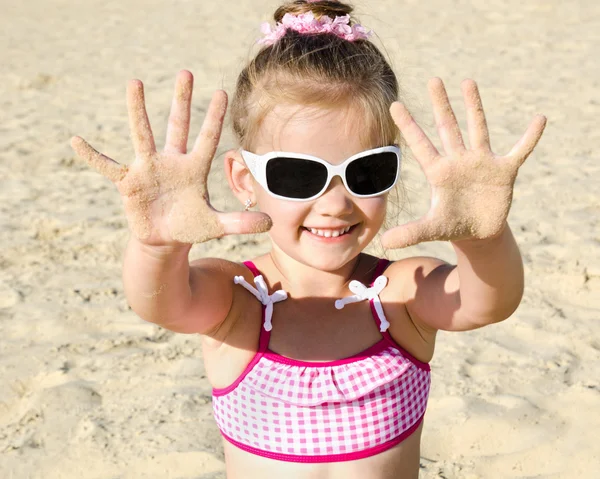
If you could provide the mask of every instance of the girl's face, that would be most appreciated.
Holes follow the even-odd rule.
[[[382,226],[386,212],[387,194],[371,198],[357,198],[348,191],[339,177],[335,177],[323,195],[313,200],[304,202],[289,201],[272,197],[254,180],[254,189],[259,209],[273,218],[273,226],[269,233],[274,244],[275,255],[282,253],[301,263],[323,271],[335,271],[356,257],[371,241]],[[348,107],[330,110],[326,110],[290,105],[280,105],[268,114],[253,143],[253,153],[264,154],[273,151],[281,151],[308,154],[319,157],[335,166],[353,155],[378,145],[368,145],[361,142],[360,117],[356,111]],[[353,227],[346,233],[333,238],[334,233],[348,227]]]

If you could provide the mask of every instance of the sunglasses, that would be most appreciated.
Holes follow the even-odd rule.
[[[250,172],[261,186],[274,197],[293,201],[309,201],[317,198],[324,193],[335,176],[340,176],[346,189],[353,195],[360,198],[369,198],[384,194],[394,186],[399,176],[401,153],[397,144],[368,150],[354,155],[338,165],[333,165],[320,158],[311,155],[283,152],[271,152],[260,156],[241,149],[242,156]]]

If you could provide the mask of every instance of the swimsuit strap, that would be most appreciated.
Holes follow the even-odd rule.
[[[389,339],[391,338],[386,330],[389,328],[390,324],[384,314],[379,297],[377,295],[376,300],[371,298],[370,303],[373,318],[379,327],[383,336]],[[371,288],[377,280],[384,272],[391,263],[391,261],[385,258],[381,258],[378,262],[371,282]],[[386,285],[387,283],[387,277],[386,279]]]
[[[262,274],[260,272],[252,261],[248,260],[243,263],[252,273],[254,277],[259,276]]]
[[[261,273],[256,267],[252,261],[247,261],[243,264],[253,273],[255,286],[253,286],[245,280],[244,276],[234,276],[234,283],[242,286],[258,299],[262,305],[262,321],[263,327],[261,330],[259,342],[259,350],[263,352],[267,348],[270,336],[270,332],[272,328],[273,303],[287,299],[287,293],[283,290],[276,290],[273,294],[269,294],[268,288]],[[267,333],[263,335],[263,328]]]
[[[378,325],[381,333],[385,332],[389,328],[390,324],[387,320],[384,313],[379,296],[381,292],[387,285],[388,279],[381,274],[385,269],[389,265],[390,261],[386,259],[380,259],[375,269],[373,277],[369,288],[362,283],[356,280],[350,281],[349,288],[354,295],[343,298],[335,301],[335,305],[336,309],[342,309],[346,304],[353,303],[365,300],[369,300],[374,319]]]
[[[373,285],[375,281],[385,270],[389,265],[391,261],[385,258],[380,258],[382,259],[379,259],[377,264],[373,275],[371,281],[371,286]]]

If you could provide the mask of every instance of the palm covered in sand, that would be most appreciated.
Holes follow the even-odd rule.
[[[431,206],[426,215],[417,220],[389,230],[383,236],[383,245],[389,248],[407,247],[421,242],[438,240],[451,241],[492,238],[499,235],[505,227],[512,200],[513,187],[519,168],[534,149],[544,130],[547,118],[537,114],[524,134],[506,156],[496,155],[491,151],[488,128],[476,83],[470,79],[461,83],[466,106],[470,149],[465,148],[460,129],[451,107],[442,81],[438,77],[429,81],[429,92],[432,100],[435,118],[441,141],[446,154],[442,156],[402,104],[396,102],[389,108],[393,118],[423,170],[431,188]]]
[[[190,72],[181,71],[178,75],[169,119],[165,146],[163,152],[157,152],[146,110],[142,83],[137,80],[130,81],[127,90],[127,102],[132,140],[135,152],[135,160],[127,167],[98,152],[80,137],[72,137],[71,144],[76,153],[115,184],[123,199],[126,214],[131,231],[141,241],[152,246],[199,243],[228,234],[256,233],[268,230],[271,225],[270,217],[256,212],[244,212],[224,213],[216,211],[210,204],[207,186],[207,179],[211,163],[218,146],[227,105],[227,97],[224,91],[217,91],[213,96],[200,132],[192,150],[187,153],[193,78]]]

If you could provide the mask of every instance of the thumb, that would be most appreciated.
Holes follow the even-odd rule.
[[[121,165],[112,159],[97,151],[82,138],[78,136],[73,136],[70,141],[70,145],[77,155],[100,173],[115,183],[122,180],[125,176],[127,172],[127,166]]]
[[[432,222],[421,219],[413,221],[397,227],[392,228],[384,233],[381,240],[383,247],[389,249],[404,248],[418,244],[422,242],[435,240],[436,237]]]
[[[218,213],[219,220],[223,226],[225,235],[236,234],[252,234],[266,232],[272,227],[272,219],[266,214],[259,212],[231,212],[229,213]]]

